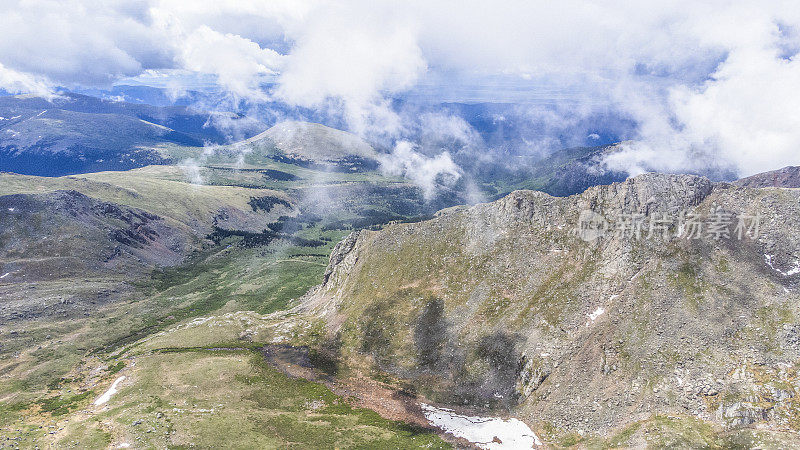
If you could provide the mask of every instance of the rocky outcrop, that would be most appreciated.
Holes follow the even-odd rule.
[[[306,301],[307,308],[328,319],[330,333],[340,335],[344,356],[353,365],[367,364],[408,381],[441,402],[514,411],[515,416],[563,430],[600,433],[658,414],[693,416],[729,427],[760,423],[778,427],[794,423],[796,385],[794,363],[800,356],[793,330],[800,321],[800,301],[795,289],[800,279],[800,190],[753,189],[692,176],[646,174],[620,183],[590,188],[581,194],[561,199],[534,191],[516,191],[495,202],[446,210],[427,222],[389,225],[381,231],[352,234],[335,249],[323,286]]]
[[[356,263],[358,256],[354,250],[360,238],[366,235],[369,232],[365,230],[359,230],[351,233],[347,236],[334,247],[329,259],[329,264],[323,276],[323,288],[332,283],[336,283],[340,281],[340,277],[346,274]],[[334,273],[338,276],[333,277]]]

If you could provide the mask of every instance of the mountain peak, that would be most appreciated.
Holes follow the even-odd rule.
[[[277,124],[260,134],[248,139],[245,143],[255,145],[271,144],[290,158],[323,163],[338,163],[353,158],[360,158],[370,160],[376,159],[377,153],[369,144],[356,135],[315,123],[295,121],[285,121]]]

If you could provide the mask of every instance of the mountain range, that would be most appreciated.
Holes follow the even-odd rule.
[[[246,136],[255,125],[247,119],[236,117],[217,117],[185,107],[157,107],[106,100],[77,94],[65,93],[51,100],[28,96],[0,96],[0,170],[33,175],[54,176],[108,170],[124,170],[165,162],[154,148],[167,144],[202,146],[206,143],[229,143],[230,138],[213,125],[214,120],[225,120]]]
[[[0,148],[0,269],[0,447],[39,447],[440,448],[546,447],[551,448],[798,447],[800,331],[797,288],[800,277],[800,168],[790,167],[736,181],[713,181],[699,175],[650,173],[631,178],[603,168],[602,158],[618,146],[574,147],[552,153],[524,170],[497,165],[466,173],[488,201],[470,204],[466,181],[439,185],[432,199],[412,180],[380,170],[388,151],[349,133],[320,124],[289,121],[253,129],[237,139],[206,127],[210,115],[182,107],[163,108],[100,100],[71,94],[51,102],[29,97],[0,97],[1,132]]]

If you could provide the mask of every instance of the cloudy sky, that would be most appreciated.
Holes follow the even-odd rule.
[[[352,131],[362,134],[400,135],[407,125],[390,100],[404,94],[453,100],[531,103],[544,100],[557,105],[552,121],[613,109],[636,123],[634,141],[607,163],[634,172],[649,169],[691,170],[712,165],[731,168],[744,175],[800,162],[800,4],[795,1],[548,2],[542,1],[408,1],[402,2],[285,0],[0,0],[0,87],[8,92],[50,95],[57,88],[104,88],[124,80],[143,80],[169,88],[176,96],[203,83],[216,85],[234,99],[253,103],[275,101],[297,106],[337,109]]]

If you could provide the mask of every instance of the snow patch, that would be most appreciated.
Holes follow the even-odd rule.
[[[773,263],[773,259],[774,255],[766,254],[764,256],[766,264],[773,270],[778,273],[784,276],[792,276],[800,273],[800,262],[796,261],[794,263],[794,267],[785,272],[775,267]]]
[[[109,401],[112,396],[118,392],[117,388],[120,383],[126,379],[126,376],[121,376],[115,380],[110,388],[94,402],[94,405],[97,406],[104,404]]]
[[[189,327],[193,327],[202,325],[215,318],[214,316],[209,316],[211,317],[199,317],[194,319],[186,325]]]
[[[592,321],[596,320],[600,315],[604,314],[605,310],[603,307],[598,307],[595,311],[589,314],[589,319]]]
[[[421,406],[427,420],[433,425],[454,436],[466,439],[480,448],[493,450],[506,449],[530,449],[543,445],[533,431],[522,421],[512,418],[508,420],[497,418],[488,418],[460,415],[448,409],[435,407],[422,402]]]
[[[139,121],[146,124],[163,131],[173,131],[173,130],[165,126],[154,123],[142,119],[138,119],[141,120]]]
[[[586,323],[587,327],[594,323],[595,320],[605,313],[605,308],[601,306],[591,313],[587,314],[588,319]]]
[[[10,276],[10,272],[8,273],[6,273],[1,276],[0,275],[0,279],[2,279],[8,276],[9,274]]]

